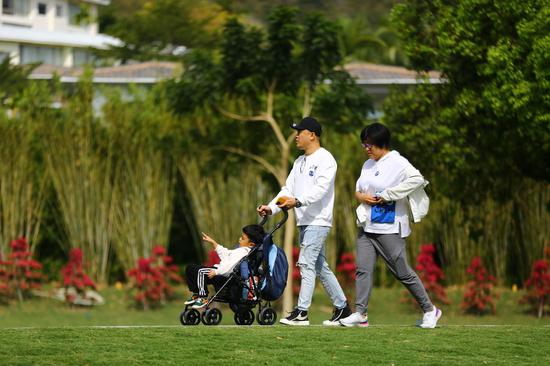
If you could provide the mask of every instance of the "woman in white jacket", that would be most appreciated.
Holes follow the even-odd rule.
[[[442,314],[440,310],[433,305],[420,279],[407,262],[405,238],[410,235],[409,206],[415,223],[426,215],[429,205],[429,200],[423,189],[428,184],[419,171],[395,150],[390,150],[390,131],[383,124],[375,123],[363,128],[360,137],[369,157],[362,167],[361,174],[356,184],[356,197],[360,204],[357,211],[359,230],[356,246],[356,312],[339,322],[345,326],[368,326],[367,307],[373,284],[373,277],[377,257],[381,256],[394,275],[410,292],[425,312],[419,326],[423,328],[434,328]]]

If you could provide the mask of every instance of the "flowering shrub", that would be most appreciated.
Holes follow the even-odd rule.
[[[353,291],[355,287],[356,271],[355,257],[353,253],[343,253],[340,258],[339,263],[336,268],[337,276],[339,282],[345,294],[348,299],[353,298]]]
[[[297,247],[293,247],[292,252],[293,263],[292,272],[292,290],[294,295],[298,295],[300,291],[300,287],[301,275],[299,268],[296,265],[299,258],[300,249]]]
[[[7,262],[3,261],[1,253],[0,254],[0,302],[5,304],[8,300],[10,295],[9,281],[9,277],[7,269],[5,267],[7,263]]]
[[[146,310],[152,307],[164,305],[167,301],[171,299],[173,293],[172,284],[176,283],[180,283],[184,280],[178,273],[178,267],[172,264],[172,258],[166,255],[166,251],[164,247],[158,245],[153,248],[151,258],[141,258],[138,260],[137,267],[130,270],[128,274],[131,280],[132,291],[134,300],[137,306]]]
[[[547,259],[541,259],[534,262],[532,269],[531,276],[524,283],[527,293],[524,297],[520,299],[520,303],[530,305],[533,312],[540,318],[544,315],[545,307],[549,305],[550,301],[550,273],[549,269],[550,249],[547,249],[545,254]]]
[[[444,278],[444,274],[440,267],[434,261],[435,248],[433,244],[426,244],[420,246],[420,252],[416,259],[416,271],[422,282],[432,301],[438,302],[444,304],[451,304],[447,296],[445,289],[442,284]],[[409,292],[404,292],[404,296],[401,301],[406,302],[412,301],[414,303],[414,299],[408,296]]]
[[[40,282],[43,277],[41,271],[42,265],[37,261],[33,259],[29,247],[27,240],[24,237],[14,240],[10,243],[11,252],[6,261],[0,261],[0,291],[3,295],[6,301],[15,295],[20,301],[29,296],[32,290],[41,288]]]
[[[483,265],[480,257],[475,257],[468,268],[467,273],[469,278],[461,305],[461,308],[466,312],[481,315],[487,312],[495,313],[495,304],[494,300],[497,296],[493,292],[496,281],[492,275],[489,275],[487,270]]]
[[[83,255],[81,249],[75,248],[70,251],[69,260],[66,266],[61,271],[64,289],[63,294],[66,303],[73,305],[87,304],[92,305],[97,302],[97,296],[92,296],[96,294],[91,292],[91,290],[96,290],[96,284],[84,273],[83,266]]]
[[[354,284],[356,277],[356,270],[355,257],[353,253],[343,253],[340,258],[339,264],[337,266],[337,271],[343,275],[344,283],[349,284]]]
[[[202,264],[207,267],[212,267],[216,264],[218,264],[220,263],[220,259],[216,251],[214,250],[210,250],[208,253],[208,255],[207,260]]]

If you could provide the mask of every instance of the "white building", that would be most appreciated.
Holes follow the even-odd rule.
[[[14,64],[26,64],[36,62],[41,62],[45,65],[68,67],[75,67],[91,62],[90,48],[103,49],[120,43],[117,39],[103,34],[98,33],[97,14],[97,6],[107,6],[111,0],[0,0],[2,4],[0,11],[0,60],[10,56]]]

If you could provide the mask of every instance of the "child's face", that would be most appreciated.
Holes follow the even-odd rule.
[[[239,246],[242,247],[252,247],[255,245],[249,238],[245,233],[242,233],[240,238],[239,239]]]

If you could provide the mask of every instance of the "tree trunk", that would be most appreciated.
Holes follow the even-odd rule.
[[[284,238],[284,250],[286,255],[289,262],[289,268],[287,280],[287,285],[285,290],[283,294],[283,300],[282,307],[283,313],[292,311],[293,307],[294,307],[292,274],[294,269],[294,265],[292,253],[294,244],[295,218],[294,211],[290,209],[289,213],[289,217],[285,225]]]

